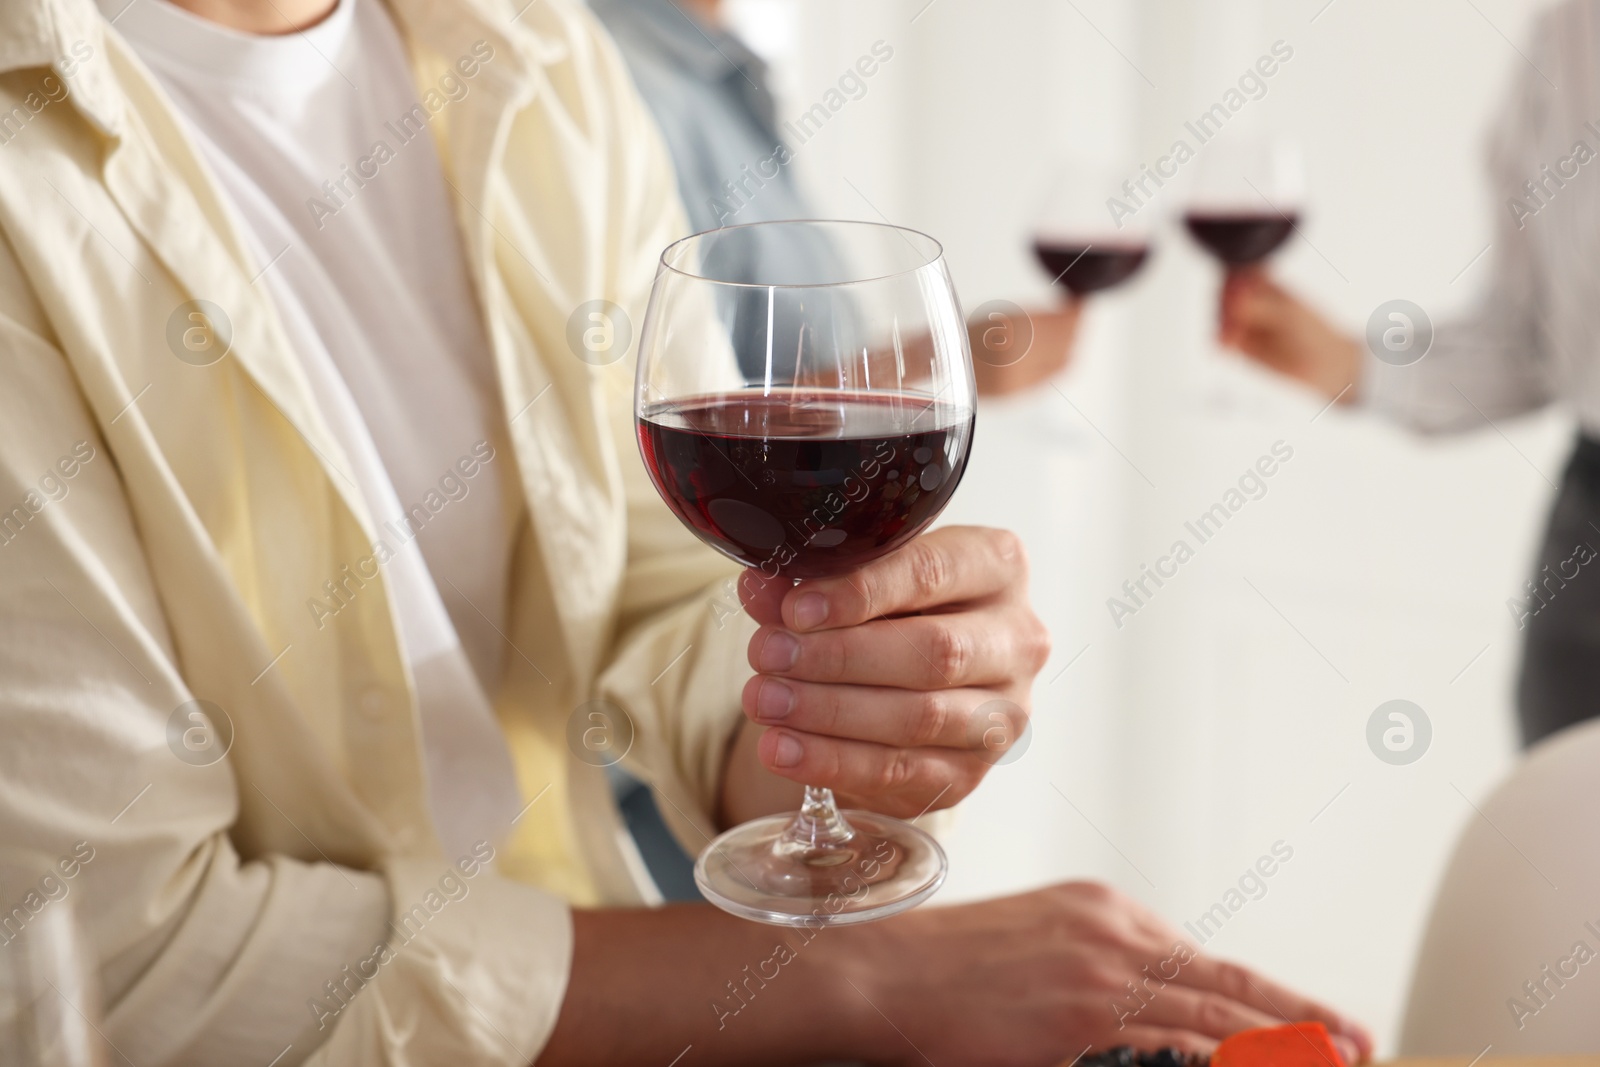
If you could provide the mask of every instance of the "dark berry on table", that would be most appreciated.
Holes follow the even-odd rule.
[[[1140,1067],[1187,1067],[1185,1055],[1180,1049],[1173,1047],[1169,1047],[1150,1052],[1144,1052],[1139,1055]]]

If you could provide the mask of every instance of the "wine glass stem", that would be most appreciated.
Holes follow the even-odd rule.
[[[783,842],[785,846],[802,849],[808,852],[829,851],[846,847],[855,836],[855,832],[840,812],[831,789],[806,786],[802,804],[794,819],[785,832]]]

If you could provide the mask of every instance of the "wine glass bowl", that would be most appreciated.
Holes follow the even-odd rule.
[[[1113,217],[1105,205],[1105,189],[1116,187],[1111,170],[1079,160],[1060,168],[1035,222],[1032,248],[1037,261],[1054,283],[1063,286],[1075,299],[1120,286],[1134,276],[1145,264],[1152,249],[1151,226],[1153,209],[1148,207],[1127,217]]]
[[[1034,241],[1035,257],[1054,282],[1063,286],[1076,297],[1116,287],[1130,279],[1144,265],[1149,253],[1148,244],[1114,243],[1112,239],[1095,240],[1088,238],[1039,234]]]
[[[904,544],[940,513],[960,479],[972,422],[949,411],[913,416],[929,399],[915,394],[775,387],[771,391],[706,394],[651,406],[639,419],[641,448],[656,485],[678,516],[712,547],[771,578],[802,579],[843,574]]]
[[[707,544],[753,571],[753,580],[780,584],[843,575],[904,545],[929,525],[948,502],[964,472],[973,434],[975,393],[965,324],[939,244],[921,233],[878,223],[796,220],[729,227],[685,238],[664,251],[640,337],[635,409],[641,454],[657,491],[681,521]],[[868,812],[839,812],[830,790],[807,787],[799,814],[758,819],[725,832],[697,859],[695,880],[709,901],[737,915],[769,923],[812,926],[869,921],[913,907],[938,889],[948,865],[935,840],[907,822]]]
[[[1304,196],[1304,171],[1299,152],[1291,142],[1241,133],[1231,140],[1208,145],[1202,157],[1184,220],[1190,235],[1229,270],[1259,264],[1280,248],[1294,232],[1300,221]]]

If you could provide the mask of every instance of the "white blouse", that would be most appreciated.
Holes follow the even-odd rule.
[[[1365,380],[1366,403],[1424,432],[1464,431],[1561,401],[1573,408],[1585,433],[1600,436],[1600,4],[1595,0],[1568,0],[1541,16],[1523,70],[1496,128],[1490,151],[1491,181],[1497,203],[1490,281],[1472,313],[1439,326],[1428,354],[1411,366],[1390,366],[1372,360]]]

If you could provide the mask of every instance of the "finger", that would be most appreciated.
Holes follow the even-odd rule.
[[[1270,1015],[1275,1023],[1302,1021],[1318,1021],[1324,1023],[1332,1034],[1345,1039],[1356,1048],[1357,1056],[1352,1062],[1361,1062],[1370,1056],[1373,1046],[1372,1036],[1358,1023],[1313,1000],[1237,964],[1198,955],[1184,967],[1185,982],[1192,987],[1209,990],[1251,1006]]]
[[[1222,318],[1224,330],[1231,337],[1236,339],[1251,331],[1268,327],[1284,315],[1283,293],[1260,273],[1252,272],[1231,275],[1225,284],[1222,305]]]
[[[1343,1063],[1349,1067],[1366,1062],[1370,1057],[1370,1049],[1364,1052],[1361,1047],[1351,1038],[1345,1035],[1330,1032],[1330,1039],[1338,1051]]]
[[[1236,303],[1245,294],[1245,290],[1249,284],[1249,276],[1243,272],[1231,271],[1225,275],[1222,286],[1222,304],[1225,309]]]
[[[737,585],[739,599],[746,612],[759,624],[773,626],[783,625],[781,606],[785,597],[793,588],[793,582],[782,578],[772,578],[756,568],[750,568],[741,573]]]
[[[935,806],[951,806],[972,791],[988,767],[969,754],[946,748],[907,749],[802,733],[781,727],[767,730],[756,747],[761,764],[775,774],[805,784],[833,789],[838,794],[872,799],[871,810],[901,818],[914,817]]]
[[[1275,1015],[1219,993],[1176,984],[1179,979],[1149,991],[1151,998],[1140,1010],[1139,1021],[1151,1025],[1192,1032],[1214,1039],[1220,1039],[1242,1030],[1279,1025],[1280,1019]]]
[[[981,757],[994,762],[1020,736],[1026,725],[1026,713],[1020,705],[998,697],[994,691],[968,688],[921,691],[875,686],[833,685],[758,675],[746,682],[742,698],[743,711],[757,725],[781,726],[807,733],[905,748],[933,746],[975,751]]]
[[[1036,334],[1062,329],[1070,326],[1077,316],[1073,304],[1070,300],[1051,308],[1032,311],[1028,313]]]
[[[1256,329],[1267,330],[1284,327],[1303,307],[1290,292],[1263,275],[1253,281],[1245,292],[1245,297],[1241,302],[1241,312],[1247,326]]]
[[[815,682],[883,686],[922,690],[968,686],[1002,685],[1037,671],[1048,654],[1048,641],[1036,632],[1037,619],[1013,620],[997,610],[875,620],[843,630],[825,630],[808,634],[762,626],[748,642],[748,661],[756,672]]]
[[[1251,283],[1249,275],[1238,272],[1229,272],[1225,277],[1219,302],[1219,316],[1218,335],[1221,342],[1226,345],[1236,345],[1244,331],[1248,320],[1248,308],[1251,301]]]
[[[992,597],[1018,585],[1026,573],[1026,558],[1019,538],[1008,531],[977,527],[945,527],[916,538],[903,547],[845,576],[803,581],[784,598],[782,612],[785,625],[799,632],[854,626],[871,619],[920,611]]]

